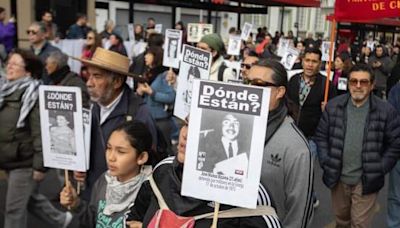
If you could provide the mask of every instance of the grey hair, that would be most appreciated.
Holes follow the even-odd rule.
[[[54,51],[49,54],[48,59],[50,59],[56,63],[57,64],[57,68],[59,69],[63,67],[68,65],[68,56],[65,54],[59,51]]]
[[[37,26],[39,27],[39,31],[42,33],[46,33],[47,32],[46,25],[42,22],[41,22],[36,21],[32,23],[31,26]]]
[[[105,23],[104,28],[106,29],[110,27],[110,28],[115,25],[113,20],[106,20]]]

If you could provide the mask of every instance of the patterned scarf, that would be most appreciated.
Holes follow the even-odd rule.
[[[142,184],[146,180],[148,176],[151,172],[151,166],[143,166],[141,172],[136,176],[125,182],[119,182],[116,177],[112,176],[107,172],[105,175],[105,178],[107,182],[106,193],[106,205],[103,211],[104,214],[108,216],[116,212],[120,212],[124,210],[134,202]]]
[[[25,126],[25,120],[28,115],[34,106],[38,98],[38,87],[41,83],[37,80],[36,80],[29,76],[27,76],[16,80],[10,81],[4,79],[0,84],[0,110],[4,104],[4,98],[12,94],[16,91],[21,89],[25,89],[21,99],[22,105],[20,111],[20,113],[17,124],[16,128],[21,128]]]
[[[311,89],[312,84],[311,86],[312,81],[307,82],[305,81],[303,76],[301,77],[300,78],[299,95],[299,100],[300,106],[304,106],[303,105]]]

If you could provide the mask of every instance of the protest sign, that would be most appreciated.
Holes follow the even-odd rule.
[[[289,47],[290,43],[290,40],[288,39],[280,38],[279,41],[278,46],[277,55],[281,57],[285,55],[286,51]]]
[[[367,47],[369,47],[371,51],[374,51],[375,46],[375,42],[372,40],[368,40],[367,43]]]
[[[228,48],[227,54],[230,55],[239,55],[240,53],[241,42],[241,38],[242,37],[238,36],[231,35],[229,39]]]
[[[338,82],[338,90],[346,91],[347,89],[347,78],[343,77],[339,77]]]
[[[242,40],[247,41],[249,36],[251,32],[252,26],[252,24],[246,22],[243,27],[242,29],[241,38]]]
[[[128,31],[129,42],[130,41],[135,41],[134,26],[133,24],[129,24],[127,25]]]
[[[84,144],[85,150],[86,169],[88,170],[90,167],[90,149],[91,131],[91,111],[92,110],[83,108],[82,111],[83,116],[82,120],[83,124]]]
[[[241,79],[241,61],[236,61],[224,60],[225,65],[229,68],[231,68],[234,75],[234,79],[230,79],[233,80]]]
[[[44,166],[54,168],[79,171],[86,171],[86,159],[84,141],[82,117],[83,119],[82,109],[81,90],[77,87],[51,86],[39,86],[39,93],[40,115],[43,153]]]
[[[161,24],[156,24],[154,30],[158,33],[162,34],[162,29],[163,25]]]
[[[208,79],[211,66],[211,59],[212,61],[211,53],[188,45],[183,45],[182,58],[180,65],[180,69],[177,81],[177,90],[174,108],[174,115],[182,119],[186,118],[190,111],[190,107],[192,100],[192,88],[194,79]]]
[[[270,88],[250,86],[200,80],[195,80],[193,88],[193,99],[191,107],[184,169],[181,195],[242,207],[251,208],[256,208],[259,186],[265,135],[267,123],[270,92]]]
[[[299,55],[299,51],[297,49],[290,47],[289,46],[286,50],[286,52],[283,56],[281,60],[282,65],[284,66],[286,70],[291,70],[297,59]]]
[[[321,60],[324,61],[328,61],[329,59],[329,51],[331,43],[328,41],[323,41],[322,44],[322,55]],[[334,57],[334,52],[332,52],[331,60],[332,59],[333,61]],[[335,48],[334,46],[333,48]]]
[[[187,41],[190,42],[199,42],[203,36],[209,34],[213,33],[213,25],[211,24],[205,24],[193,23],[189,23],[188,26],[188,32]]]
[[[182,30],[167,29],[165,35],[165,41],[163,61],[163,65],[167,67],[179,68],[179,59],[182,43]]]

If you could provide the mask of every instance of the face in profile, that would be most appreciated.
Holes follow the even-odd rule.
[[[240,128],[240,124],[237,118],[231,114],[227,114],[223,119],[222,124],[222,136],[230,140],[235,140],[237,137],[239,133]]]

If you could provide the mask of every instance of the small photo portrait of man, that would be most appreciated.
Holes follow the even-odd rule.
[[[192,91],[193,83],[194,79],[200,79],[201,76],[199,68],[195,66],[190,66],[187,76],[187,86],[185,91],[183,95],[185,107],[185,110],[189,111],[190,109],[191,102],[192,98]]]
[[[197,170],[200,170],[210,172],[216,172],[215,168],[217,164],[223,161],[234,158],[238,156],[244,155],[248,161],[250,154],[251,144],[250,146],[254,117],[249,116],[237,113],[223,112],[207,109],[203,109],[201,121],[199,142]],[[244,167],[248,167],[246,163]]]
[[[178,43],[179,39],[177,38],[169,38],[168,47],[167,45],[168,51],[168,58],[177,58],[178,50]]]

